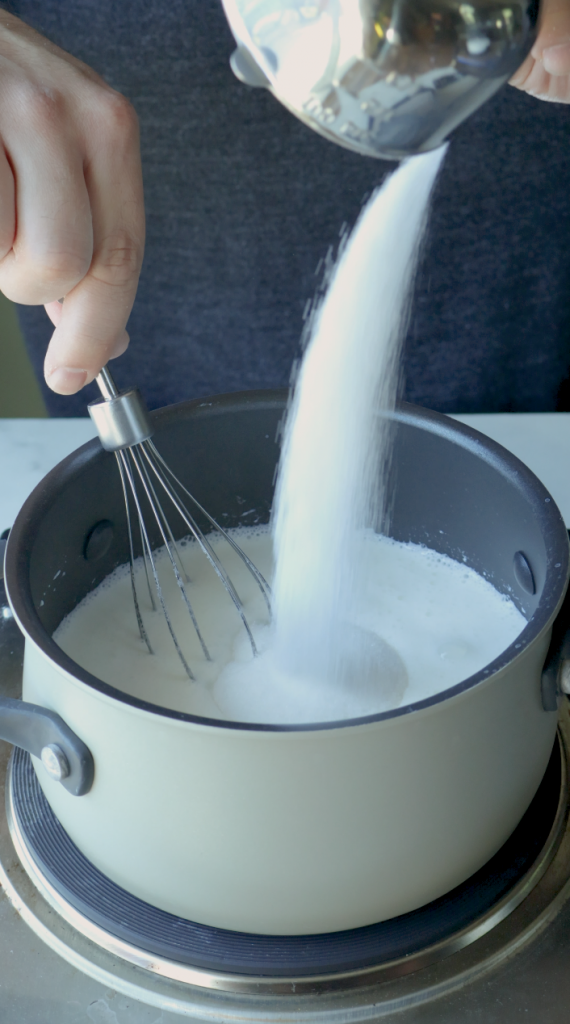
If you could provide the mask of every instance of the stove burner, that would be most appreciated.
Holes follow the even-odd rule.
[[[201,925],[169,914],[132,896],[101,873],[82,855],[55,817],[40,788],[29,755],[18,749],[13,754],[10,783],[11,831],[17,849],[31,860],[34,881],[44,880],[58,899],[53,904],[67,919],[66,909],[73,908],[73,925],[91,938],[89,924],[122,941],[126,948],[206,971],[261,979],[306,979],[343,974],[410,958],[408,970],[412,969],[418,953],[422,952],[415,966],[422,966],[468,944],[507,916],[524,898],[549,865],[544,846],[550,838],[554,848],[561,816],[561,752],[557,741],[540,788],[517,829],[498,853],[476,874],[448,894],[418,910],[380,924],[332,934],[305,936],[264,936],[233,932]],[[148,957],[148,964],[119,950],[119,954],[153,970],[158,969]],[[105,946],[99,934],[94,940]]]

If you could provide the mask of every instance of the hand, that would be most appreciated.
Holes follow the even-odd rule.
[[[542,0],[539,30],[538,36],[529,56],[511,79],[510,84],[540,99],[563,103],[570,103],[570,0]]]
[[[0,10],[0,290],[12,301],[24,304],[43,304],[55,327],[45,360],[45,374],[48,385],[59,394],[73,394],[93,379],[108,360],[122,354],[129,342],[125,327],[135,297],[144,249],[144,211],[137,117],[128,101],[108,86],[95,72],[51,43],[10,14]]]

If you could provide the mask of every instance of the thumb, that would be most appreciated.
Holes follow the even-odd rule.
[[[542,0],[538,37],[530,53],[537,60],[541,60],[547,73],[554,76],[570,75],[570,0]]]

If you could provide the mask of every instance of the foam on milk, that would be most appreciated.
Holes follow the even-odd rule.
[[[376,686],[332,686],[313,685],[314,680],[297,673],[287,673],[274,657],[273,633],[260,592],[236,555],[221,541],[214,541],[240,593],[261,652],[256,660],[230,599],[194,542],[182,545],[182,556],[190,578],[189,594],[214,661],[206,662],[192,630],[167,558],[157,557],[162,585],[175,628],[198,680],[190,683],[174,650],[162,613],[152,611],[144,587],[144,569],[137,564],[138,586],[142,609],[155,654],[150,656],[138,633],[127,566],[116,570],[63,621],[53,637],[68,655],[98,677],[122,691],[155,704],[206,717],[249,722],[297,724],[357,717],[420,701],[450,687],[481,670],[513,642],[527,623],[512,601],[498,592],[490,583],[467,566],[419,545],[398,543],[369,532],[362,536],[356,568],[361,586],[347,625],[394,652],[405,673],[388,694],[378,676]],[[272,545],[269,530],[244,527],[232,534],[269,580],[272,576]]]

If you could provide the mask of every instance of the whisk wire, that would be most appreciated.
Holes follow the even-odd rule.
[[[190,583],[190,581],[179,550],[167,517],[161,504],[144,463],[141,461],[140,466],[137,461],[137,466],[139,473],[144,472],[147,483],[152,493],[154,501],[153,512],[157,511],[160,518],[159,527],[161,522],[168,536],[171,547],[173,549],[180,574],[183,578],[185,583]],[[146,455],[144,443],[135,450],[140,450]],[[164,538],[164,534],[161,528],[161,532]]]
[[[143,445],[131,450],[131,456],[136,467],[148,500],[159,527],[162,537],[180,593],[185,604],[206,660],[211,661],[208,649],[201,632],[191,603],[185,588],[183,580],[172,550],[167,534],[172,535],[163,510],[145,466],[140,456],[140,452],[145,450]]]
[[[148,556],[157,595],[173,642],[179,658],[190,680],[195,682],[195,677],[190,668],[182,651],[171,621],[164,598],[154,559],[137,492],[132,471],[125,452],[121,451],[120,453],[125,471],[137,510],[144,542]],[[136,466],[135,450],[131,449],[129,453]]]
[[[242,602],[231,580],[219,558],[197,524],[193,517],[176,492],[164,477],[160,474],[148,452],[145,445],[141,445],[143,452],[154,471],[161,485],[186,524],[216,573],[231,599],[241,619],[249,640],[253,655],[257,656],[258,652],[254,637],[245,614]]]
[[[147,440],[146,445],[152,452],[160,466],[193,503],[196,508],[210,524],[226,541],[246,566],[258,585],[264,599],[267,609],[271,614],[271,588],[258,568],[243,550],[228,533],[207,511],[189,491],[177,477],[158,451],[152,440]]]
[[[141,522],[139,520],[139,527],[141,547],[143,554],[143,562],[148,594],[152,611],[156,611],[156,603],[152,589],[149,568],[148,554],[144,540]]]
[[[122,461],[123,453],[116,452],[116,458],[120,474],[121,481],[125,505],[129,544],[129,559],[131,586],[136,618],[141,638],[145,643],[150,654],[154,653],[144,626],[139,604],[135,580],[134,563],[134,551],[130,505]]]

